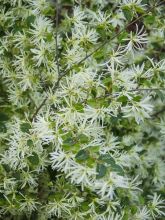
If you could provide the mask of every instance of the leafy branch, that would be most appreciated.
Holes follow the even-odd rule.
[[[81,65],[81,64],[95,53],[105,46],[108,42],[113,40],[121,34],[132,25],[136,23],[136,22],[140,20],[144,17],[148,15],[148,13],[152,11],[157,7],[162,5],[165,1],[165,0],[164,0],[158,4],[151,7],[143,14],[139,16],[131,22],[126,25],[126,26],[113,36],[110,39],[106,40],[95,49],[95,50],[88,54],[82,59],[77,63],[73,64],[72,67],[66,70],[61,74],[60,73],[59,65],[58,48],[58,44],[57,40],[58,34],[58,1],[56,1],[56,61],[57,65],[58,79],[57,81],[52,88],[53,92],[56,92],[57,88],[58,89],[60,81],[62,80],[64,76],[65,76],[72,70],[73,66],[77,65]],[[48,98],[48,96],[46,96],[36,110],[33,115],[30,121],[33,121],[37,115],[38,113],[45,104]],[[145,91],[150,90],[152,89],[148,88],[145,88],[147,89],[140,89]],[[159,88],[155,88],[151,90],[159,90]],[[136,90],[131,90],[134,91]]]

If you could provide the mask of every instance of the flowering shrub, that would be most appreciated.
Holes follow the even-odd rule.
[[[165,1],[129,0],[86,0],[82,1],[66,0],[57,1],[39,0],[0,0],[0,85],[0,103],[0,213],[1,219],[25,220],[30,219],[39,220],[58,219],[81,220],[85,219],[94,220],[138,220],[165,219],[164,197],[165,193],[165,164],[164,160],[165,144],[165,106],[165,22],[164,18],[165,8]]]

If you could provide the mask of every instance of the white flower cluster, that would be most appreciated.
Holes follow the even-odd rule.
[[[141,0],[129,0],[109,1],[105,0],[89,1],[59,1],[35,0],[0,0],[1,5],[0,24],[0,92],[2,97],[0,101],[0,143],[3,147],[0,151],[0,219],[31,219],[46,220],[50,219],[97,220],[142,220],[163,219],[165,215],[164,196],[165,179],[164,144],[165,130],[164,107],[165,83],[164,32],[163,12],[154,10],[148,13],[149,7],[153,8],[154,0],[149,3]],[[154,33],[158,28],[162,34]]]

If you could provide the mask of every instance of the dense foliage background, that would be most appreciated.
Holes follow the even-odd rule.
[[[61,0],[57,1],[39,0],[0,0],[0,219],[24,220],[29,219],[37,220],[60,219],[79,220],[83,219],[96,220],[138,220],[165,219],[164,197],[165,193],[165,59],[165,1],[145,0]]]

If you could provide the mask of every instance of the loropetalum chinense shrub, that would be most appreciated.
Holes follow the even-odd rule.
[[[145,0],[89,0],[79,1],[63,0],[59,1],[35,0],[0,0],[0,138],[0,219],[24,220],[28,219],[39,220],[57,219],[80,220],[86,219],[93,220],[138,220],[165,219],[165,160],[165,68],[165,1]]]

